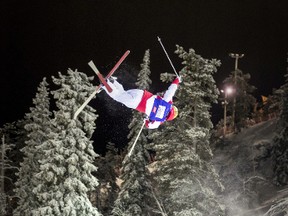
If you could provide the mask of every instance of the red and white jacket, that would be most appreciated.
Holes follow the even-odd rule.
[[[154,102],[154,100],[158,97],[159,99],[159,96],[153,94],[145,90],[144,91],[144,92],[141,100],[139,104],[136,108],[137,111],[144,113],[149,117],[152,110]],[[172,83],[169,87],[167,91],[166,91],[161,99],[172,104],[173,102],[172,100],[174,96],[180,82],[179,78],[177,77]],[[146,120],[146,122],[145,124],[147,128],[152,129],[158,128],[163,122],[157,121],[152,121]]]

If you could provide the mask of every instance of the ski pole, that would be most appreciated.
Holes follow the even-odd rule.
[[[128,154],[128,157],[130,157],[134,148],[141,133],[145,124],[145,121],[144,121],[138,134],[130,150]]]
[[[166,56],[168,59],[177,77],[179,77],[178,73],[177,73],[173,64],[167,52],[166,51],[165,47],[164,46],[161,41],[160,37],[158,36],[157,35],[158,40],[161,45],[164,52],[165,52]]]

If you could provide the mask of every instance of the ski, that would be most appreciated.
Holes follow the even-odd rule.
[[[77,117],[85,107],[94,97],[98,92],[99,94],[102,84],[99,85],[95,87],[97,88],[95,90],[86,100],[76,111],[74,114],[73,119],[76,119]],[[121,64],[126,58],[129,54],[130,52],[128,49],[118,61],[108,74],[106,76],[104,80],[106,81],[109,77],[111,77]],[[109,86],[108,83],[107,85]]]
[[[107,88],[108,92],[112,92],[112,89],[108,84],[103,76],[99,71],[95,65],[92,60],[88,63],[88,64],[96,74],[103,85]]]

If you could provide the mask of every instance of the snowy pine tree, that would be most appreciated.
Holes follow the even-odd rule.
[[[47,88],[48,84],[44,78],[39,87],[36,96],[33,100],[34,107],[30,109],[30,113],[26,115],[26,119],[29,119],[30,123],[25,125],[28,135],[28,141],[26,141],[26,146],[22,150],[24,155],[24,159],[21,164],[20,170],[18,174],[18,180],[15,184],[16,186],[15,193],[17,197],[19,197],[18,207],[14,211],[14,215],[30,215],[33,209],[37,208],[38,204],[38,200],[36,196],[32,191],[39,183],[35,176],[40,170],[40,165],[38,161],[43,158],[44,155],[41,149],[37,149],[37,146],[44,142],[49,138],[47,136],[50,132],[50,122],[51,114],[49,110],[50,105],[49,98],[49,93]]]
[[[278,131],[274,140],[275,144],[273,152],[274,160],[275,166],[274,164],[275,179],[276,183],[280,185],[287,185],[288,183],[288,160],[287,162],[288,154],[288,100],[288,70],[285,76],[286,81],[285,84],[280,87],[281,88],[277,91],[281,96],[281,103],[280,101],[281,112],[278,124]]]
[[[117,184],[117,177],[119,177],[119,170],[121,166],[121,163],[123,159],[122,155],[119,153],[119,149],[115,147],[114,143],[109,142],[106,146],[107,151],[105,153],[105,157],[98,157],[95,162],[98,166],[97,172],[95,174],[100,184],[97,188],[95,192],[90,193],[91,200],[93,200],[95,205],[103,215],[111,215],[111,212],[119,191],[119,188]]]
[[[8,205],[7,202],[9,195],[6,193],[5,188],[5,182],[7,182],[7,180],[11,181],[11,180],[6,174],[8,170],[14,169],[17,167],[11,166],[12,162],[7,156],[7,152],[11,150],[13,148],[13,144],[10,144],[6,143],[4,134],[1,139],[0,154],[0,186],[1,184],[0,191],[0,215],[6,215],[7,213],[7,209]]]
[[[49,139],[37,147],[39,151],[41,148],[45,155],[40,162],[40,171],[36,176],[39,182],[38,186],[33,190],[39,201],[39,206],[31,213],[38,216],[46,216],[50,215],[57,216],[77,216],[79,215],[96,216],[100,215],[97,209],[93,207],[87,196],[87,192],[91,191],[98,185],[98,181],[90,172],[96,171],[96,167],[92,164],[96,156],[90,139],[95,128],[95,123],[96,118],[95,111],[92,107],[87,106],[79,116],[77,120],[72,119],[74,114],[77,109],[94,90],[93,86],[89,82],[91,79],[81,72],[69,70],[67,75],[59,74],[59,78],[53,77],[53,81],[60,88],[52,93],[57,101],[56,104],[59,110],[54,112],[55,116],[52,122],[54,127],[52,132],[49,135]]]
[[[209,112],[212,103],[216,102],[219,93],[212,75],[216,72],[220,62],[214,59],[207,60],[198,55],[190,48],[188,53],[181,47],[177,45],[177,50],[175,51],[183,61],[184,68],[179,72],[183,79],[174,98],[174,104],[179,108],[179,117],[171,122],[166,122],[164,127],[152,134],[153,141],[153,145],[156,151],[156,169],[154,177],[158,184],[158,192],[168,215],[187,216],[206,215],[204,216],[224,215],[224,211],[223,206],[219,204],[216,198],[215,192],[224,189],[210,161],[212,157],[212,152],[209,146],[210,130],[213,126],[211,121]],[[165,81],[172,80],[173,75],[165,73],[160,78]]]
[[[147,216],[151,210],[149,207],[149,202],[151,199],[151,184],[148,178],[148,174],[146,166],[147,164],[147,154],[144,146],[147,142],[146,133],[147,131],[143,130],[130,157],[128,155],[124,158],[121,177],[123,181],[120,192],[116,201],[112,212],[114,216]],[[150,51],[146,50],[136,84],[139,89],[149,89],[149,86],[151,83],[149,76],[151,74],[150,67]],[[131,123],[129,125],[130,132],[128,136],[130,140],[128,146],[129,150],[134,143],[143,123],[143,115],[137,111],[133,111],[133,115]]]
[[[281,112],[280,117],[278,121],[278,130],[276,135],[274,139],[275,145],[273,150],[274,164],[275,179],[276,184],[281,185],[287,185],[288,181],[288,171],[287,167],[288,165],[287,161],[288,153],[288,147],[287,149],[288,143],[288,67],[287,72],[285,76],[285,84],[280,87],[280,89],[276,90],[277,95],[281,95],[281,99],[279,105],[281,108]],[[264,216],[272,216],[287,215],[288,211],[288,198],[284,197],[271,206]],[[287,62],[288,64],[288,57]]]
[[[26,140],[27,142],[27,132],[24,128],[24,126],[30,121],[27,119],[22,119],[11,123],[6,123],[3,128],[0,129],[0,133],[1,137],[5,136],[5,143],[10,145],[9,146],[9,151],[6,152],[6,156],[7,158],[10,162],[10,167],[17,169],[20,167],[20,163],[22,162],[23,158],[23,154],[21,150],[25,145]],[[14,209],[16,208],[17,198],[14,191],[15,187],[15,183],[18,179],[17,175],[17,171],[13,170],[6,170],[8,171],[4,174],[6,175],[6,180],[9,179],[8,181],[5,181],[5,191],[7,195],[9,195],[10,202],[8,204],[8,210],[7,215],[11,215]]]
[[[141,69],[138,75],[138,78],[136,82],[136,87],[137,85],[138,89],[147,90],[149,89],[152,82],[150,78],[151,71],[150,68],[150,49],[146,50],[143,59],[143,63],[140,65]]]

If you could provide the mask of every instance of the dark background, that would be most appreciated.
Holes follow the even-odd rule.
[[[1,97],[0,116],[0,125],[20,119],[28,112],[37,88],[43,77],[48,77],[51,84],[51,75],[57,76],[58,71],[65,72],[68,68],[77,69],[90,75],[94,75],[87,64],[92,58],[103,74],[109,71],[124,52],[129,49],[131,52],[118,74],[125,87],[132,87],[141,64],[145,50],[150,49],[151,56],[152,86],[152,91],[160,91],[168,87],[159,83],[159,73],[164,72],[173,72],[169,63],[156,38],[160,36],[177,70],[181,69],[181,62],[174,53],[176,43],[187,49],[192,48],[204,58],[216,58],[222,61],[222,65],[215,77],[218,87],[221,88],[223,79],[233,71],[235,61],[227,54],[231,52],[245,54],[244,58],[239,60],[239,67],[243,72],[251,74],[251,83],[257,87],[254,97],[271,94],[273,88],[278,88],[283,84],[287,66],[288,36],[287,30],[288,18],[288,0],[269,1],[247,0],[214,0],[208,1],[180,0],[150,0],[146,1],[134,0],[102,0],[62,0],[38,1],[34,0],[26,1],[6,0],[1,2],[1,68],[0,91]],[[97,122],[97,127],[108,128],[109,132],[102,130],[102,137],[116,135],[116,142],[120,142],[119,137],[123,136],[122,129],[126,130],[129,120],[127,109],[118,104],[114,104],[102,92],[96,101],[92,102],[98,111],[104,114]],[[214,121],[222,117],[222,109],[215,109],[213,116]]]

